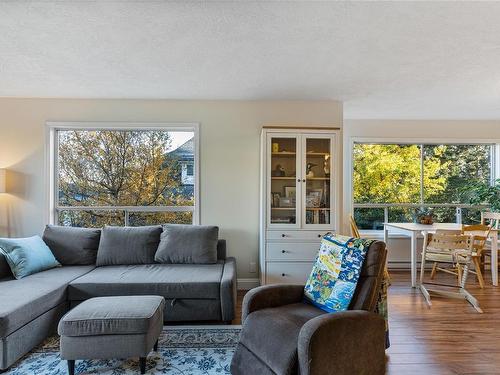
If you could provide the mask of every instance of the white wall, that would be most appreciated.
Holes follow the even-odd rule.
[[[500,141],[500,121],[473,121],[451,120],[447,121],[421,120],[349,120],[345,119],[343,128],[344,140],[344,216],[344,228],[347,228],[347,215],[352,212],[351,177],[351,144],[353,138],[388,138],[413,140],[447,141],[480,141],[491,142]],[[389,266],[404,266],[404,262],[409,262],[409,240],[405,238],[399,238],[393,237],[388,240],[389,256]],[[422,246],[419,241],[418,247]]]
[[[222,237],[228,239],[229,255],[237,257],[239,278],[255,278],[259,275],[249,273],[249,262],[258,262],[259,152],[260,131],[263,124],[298,126],[342,126],[342,103],[331,101],[303,102],[258,101],[178,101],[156,100],[87,100],[65,99],[0,99],[0,168],[9,168],[10,194],[0,195],[0,235],[23,236],[41,233],[47,220],[46,201],[48,193],[44,168],[46,121],[125,121],[148,122],[200,122],[200,148],[201,174],[200,178],[201,212],[201,223],[220,225]]]

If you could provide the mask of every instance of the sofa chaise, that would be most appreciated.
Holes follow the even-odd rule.
[[[0,370],[4,370],[48,336],[55,332],[60,318],[71,308],[89,298],[105,296],[142,295],[157,295],[165,297],[164,321],[218,321],[229,322],[234,319],[236,296],[236,268],[235,259],[226,256],[226,240],[216,240],[216,258],[214,263],[202,264],[156,263],[153,258],[146,259],[148,264],[123,264],[99,265],[98,252],[101,242],[101,230],[47,226],[43,238],[62,266],[34,274],[18,280],[14,279],[4,258],[0,254]],[[151,241],[143,246],[138,242],[131,244],[137,247],[138,251],[151,245]],[[134,231],[142,229],[129,228],[134,238]]]

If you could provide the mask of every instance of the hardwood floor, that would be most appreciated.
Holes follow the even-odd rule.
[[[432,298],[433,306],[428,308],[418,289],[413,289],[409,286],[411,277],[408,272],[391,272],[392,284],[389,290],[389,311],[391,347],[387,350],[388,364],[388,375],[433,375],[500,374],[500,287],[493,287],[487,274],[485,289],[481,290],[471,274],[468,289],[480,302],[485,314],[479,314],[465,301],[449,299]],[[245,293],[241,290],[238,294],[238,318],[241,314],[241,302]],[[440,281],[452,281],[448,276],[440,273],[437,278]],[[233,324],[240,324],[239,317]]]

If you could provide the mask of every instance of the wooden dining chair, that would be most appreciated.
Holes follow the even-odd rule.
[[[361,238],[360,232],[356,222],[353,216],[354,215],[349,215],[350,227],[351,231],[351,235],[356,238]],[[387,264],[384,270],[384,277],[387,281],[388,285],[392,284],[391,283],[391,280],[390,275],[388,271]]]
[[[474,270],[470,269],[469,272],[476,275],[481,289],[484,288],[484,280],[481,265],[482,252],[488,237],[491,228],[486,225],[479,224],[477,225],[467,225],[462,227],[462,230],[440,230],[436,231],[436,234],[447,235],[459,235],[463,234],[471,236],[475,236],[474,245],[474,251],[472,254],[472,262],[474,266]],[[453,265],[449,265],[448,268],[440,266],[440,262],[435,261],[433,265],[430,277],[433,281],[438,271],[449,273],[457,276],[457,284],[460,285],[463,273],[462,268],[459,262]]]
[[[449,258],[445,258],[444,264],[436,260],[433,264],[430,276],[431,280],[434,280],[437,272],[442,272],[452,274],[458,276],[458,280],[457,285],[460,285],[461,275],[461,269],[457,268],[457,264],[450,264],[447,260]],[[441,235],[461,235],[463,231],[459,230],[448,230],[438,229],[434,234]]]
[[[459,235],[446,233],[425,233],[422,255],[420,278],[420,289],[429,307],[432,306],[431,295],[437,295],[443,297],[463,299],[467,300],[479,313],[483,313],[476,298],[465,289],[466,282],[473,256],[475,236],[471,236],[462,234]],[[460,265],[463,271],[459,286],[452,284],[441,284],[429,282],[425,282],[424,277],[426,262],[448,263],[452,265]],[[449,291],[453,288],[458,288],[458,291]]]
[[[474,271],[471,270],[470,272],[476,275],[481,288],[484,288],[484,281],[481,264],[483,256],[483,252],[491,230],[490,226],[483,224],[479,224],[477,225],[469,225],[463,226],[462,231],[465,235],[474,236],[473,250],[472,257],[472,262],[474,266]]]
[[[489,225],[492,229],[499,230],[500,228],[500,213],[496,212],[492,212],[484,211],[485,212],[481,212],[481,224],[485,225]]]
[[[351,231],[351,235],[356,238],[361,238],[361,236],[356,222],[353,216],[354,215],[349,215],[350,227]]]
[[[491,230],[495,230],[500,231],[500,212],[492,212],[486,211],[481,213],[481,224],[490,226]],[[486,264],[485,259],[490,257],[490,265],[492,264],[491,255],[491,243],[489,238],[485,244],[482,254],[483,255],[482,260],[482,265]],[[499,259],[497,259],[496,262],[499,263]],[[484,267],[481,269],[484,270]]]

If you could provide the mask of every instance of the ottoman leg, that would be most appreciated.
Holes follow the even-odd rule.
[[[139,362],[140,370],[141,374],[145,374],[146,370],[146,357],[141,357],[139,358]]]
[[[74,375],[75,371],[75,360],[67,360],[68,370],[68,374],[70,375]]]
[[[158,351],[158,339],[154,345],[153,349],[154,351]]]

